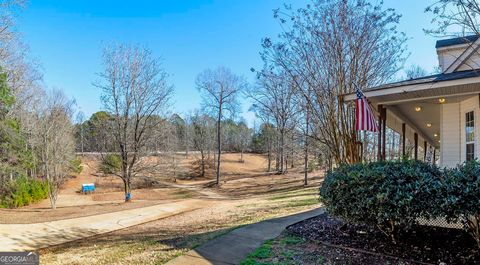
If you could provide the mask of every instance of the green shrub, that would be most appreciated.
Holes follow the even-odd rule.
[[[9,183],[0,196],[0,206],[6,208],[16,208],[28,205],[31,203],[39,201],[48,197],[48,187],[47,182],[35,179],[28,178],[23,176],[17,178]]]
[[[107,154],[104,158],[103,156],[102,162],[100,168],[101,172],[103,172],[105,174],[111,174],[120,170],[122,161],[121,160],[120,156],[116,154]]]
[[[415,224],[420,217],[428,218],[432,217],[431,206],[432,198],[437,198],[439,194],[441,173],[437,168],[418,161],[390,161],[388,162],[376,162],[367,164],[343,165],[337,169],[328,173],[325,180],[320,189],[320,198],[331,215],[342,218],[346,222],[367,224],[376,226],[395,241],[399,229],[403,229]]]
[[[476,241],[478,246],[480,247],[480,163],[477,161],[469,161],[453,169],[446,169],[444,173],[445,175],[442,187],[442,196],[439,197],[441,207],[437,214],[440,216],[445,216],[448,221],[462,222],[465,228],[472,236]]]
[[[81,159],[77,157],[74,158],[74,159],[70,161],[70,165],[73,172],[79,174],[82,172],[83,168]]]

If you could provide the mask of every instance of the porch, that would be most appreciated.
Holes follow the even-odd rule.
[[[464,161],[480,157],[480,153],[477,147],[479,138],[476,132],[479,125],[480,101],[480,72],[475,70],[468,70],[459,72],[445,73],[389,84],[364,90],[364,94],[369,101],[373,110],[378,117],[380,128],[376,141],[375,156],[379,160],[395,157],[386,153],[389,141],[387,131],[391,129],[398,134],[400,142],[397,146],[397,157],[405,157],[435,163],[442,167],[453,167]],[[352,93],[344,96],[346,102],[356,100],[356,95]]]

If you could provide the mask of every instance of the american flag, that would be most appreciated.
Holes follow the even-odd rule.
[[[368,131],[377,132],[379,131],[377,123],[375,117],[371,108],[364,94],[357,87],[356,92],[357,97],[356,102],[356,131]]]

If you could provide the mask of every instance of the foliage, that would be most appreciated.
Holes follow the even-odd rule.
[[[71,167],[73,172],[79,174],[82,172],[83,168],[81,159],[77,157],[74,158],[74,159],[70,161]]]
[[[366,164],[342,165],[337,169],[328,173],[320,191],[321,200],[325,205],[330,214],[341,218],[347,222],[358,223],[363,223],[376,226],[394,240],[399,229],[408,227],[416,223],[418,218],[422,217],[427,218],[431,217],[432,198],[440,196],[440,184],[441,172],[435,167],[419,161],[391,161],[389,162],[377,162]]]
[[[15,118],[7,118],[7,115],[15,102],[15,97],[7,83],[7,74],[0,67],[0,151],[0,175],[4,176],[7,175],[11,176],[20,174],[25,172],[25,170],[33,168],[35,163],[33,155],[31,151],[25,148],[26,144],[25,138],[21,131],[20,123]]]
[[[39,180],[37,179],[33,179],[22,176],[15,179],[9,183],[5,190],[3,190],[0,196],[0,206],[6,208],[16,208],[28,205],[28,204],[39,201],[48,197],[48,185],[46,181]]]
[[[453,169],[446,169],[442,187],[442,194],[438,199],[439,203],[435,203],[441,207],[434,207],[438,211],[437,215],[442,215],[446,217],[448,221],[461,221],[480,247],[480,168],[480,162],[476,160],[467,162]]]
[[[100,166],[100,171],[105,174],[112,174],[117,172],[120,170],[122,161],[119,155],[117,154],[107,154],[104,158],[103,156],[102,162]]]

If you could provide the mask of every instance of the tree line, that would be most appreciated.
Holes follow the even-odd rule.
[[[15,27],[15,16],[23,7],[23,1],[2,1],[0,8],[0,153],[0,205],[7,207],[21,206],[28,203],[32,200],[43,199],[43,194],[49,197],[52,207],[55,208],[58,191],[63,179],[72,171],[78,170],[79,163],[75,159],[75,144],[71,119],[74,112],[75,101],[68,98],[60,89],[46,89],[42,82],[42,76],[37,63],[29,59],[27,47],[22,41]],[[39,180],[47,185],[35,185]],[[46,190],[37,190],[30,187],[39,187]]]

